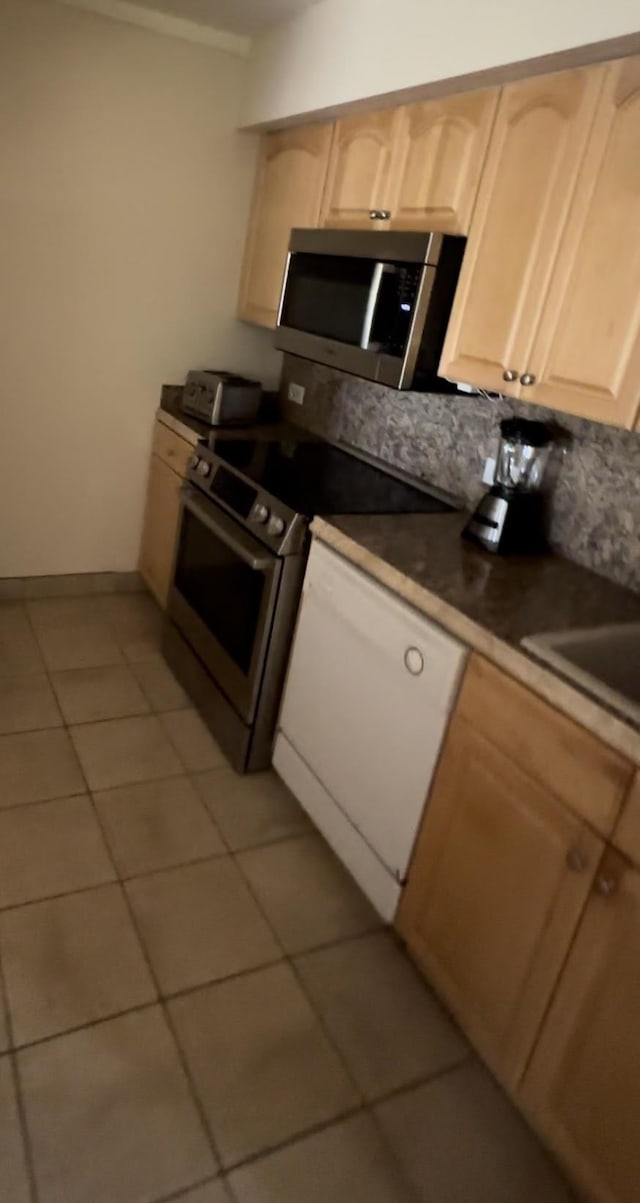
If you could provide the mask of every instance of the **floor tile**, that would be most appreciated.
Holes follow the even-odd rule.
[[[189,1090],[181,1063],[160,1008],[152,1007],[20,1051],[18,1061],[26,1114],[34,1156],[40,1203],[148,1203],[199,1182],[217,1169]]]
[[[27,1172],[24,1147],[17,1108],[12,1068],[9,1056],[0,1057],[0,1197],[8,1203],[30,1203],[31,1196]]]
[[[117,595],[107,602],[107,617],[120,647],[126,659],[131,662],[135,662],[157,657],[161,650],[162,634],[162,613],[147,595]]]
[[[23,605],[3,601],[0,605],[0,676],[41,673],[45,666],[37,641],[27,617],[26,610]]]
[[[86,787],[72,744],[66,731],[54,729],[0,736],[0,807],[5,807],[46,800],[82,792]]]
[[[461,1062],[469,1054],[468,1046],[389,933],[381,932],[300,957],[295,964],[316,1009],[321,1015],[365,1097],[371,1100]]]
[[[366,1115],[358,1115],[236,1170],[230,1176],[230,1184],[239,1203],[415,1203],[415,1198],[404,1179],[394,1158],[371,1118]]]
[[[288,965],[282,964],[182,997],[169,1003],[172,1018],[224,1164],[231,1165],[335,1117],[358,1102],[357,1096]]]
[[[196,772],[203,771],[221,766],[227,766],[227,761],[219,746],[195,709],[182,709],[162,714],[161,720],[187,771]]]
[[[153,710],[158,711],[170,711],[190,706],[190,699],[177,680],[166,662],[161,655],[156,654],[148,659],[133,663],[133,672]]]
[[[320,838],[311,835],[239,854],[238,860],[263,908],[288,953],[297,953],[379,927],[381,922],[373,909],[329,848]]]
[[[175,1203],[232,1203],[231,1197],[224,1182],[220,1179],[215,1181],[191,1190],[175,1199]]]
[[[219,768],[194,777],[195,784],[229,847],[235,851],[258,846],[297,835],[309,833],[312,827],[304,811],[275,773],[267,772],[240,776],[230,768]]]
[[[15,1044],[27,1043],[81,1026],[154,1000],[156,992],[119,886],[109,885],[92,890],[0,913],[0,947]]]
[[[7,907],[107,882],[114,878],[114,873],[91,803],[87,797],[77,796],[24,807],[0,811],[0,907]]]
[[[148,713],[149,705],[130,669],[125,664],[107,667],[75,669],[52,674],[52,682],[66,722],[70,724],[124,717]]]
[[[573,1197],[556,1168],[503,1094],[479,1065],[472,1063],[376,1106],[375,1110],[383,1131],[423,1203],[542,1203],[570,1203]]]
[[[91,595],[65,596],[40,598],[26,601],[26,607],[30,620],[35,629],[39,631],[46,627],[60,627],[65,626],[74,628],[80,625],[90,625],[104,621],[102,598]]]
[[[47,676],[43,674],[0,677],[0,734],[36,730],[61,726],[62,718]]]
[[[126,887],[144,943],[163,993],[171,993],[257,967],[278,959],[282,953],[232,859],[225,857],[128,881]]]
[[[121,663],[123,658],[114,636],[109,626],[102,622],[94,622],[51,626],[45,625],[36,632],[45,662],[50,671],[106,666]]]
[[[104,618],[112,624],[123,623],[152,623],[162,621],[162,613],[157,604],[146,591],[142,591],[105,594],[101,597],[101,611]]]
[[[124,876],[142,874],[221,854],[226,851],[223,843],[188,777],[184,775],[152,782],[145,782],[95,793],[94,797],[108,842],[120,873]]]
[[[94,790],[105,789],[125,784],[177,775],[182,772],[182,766],[157,717],[144,716],[120,719],[71,727],[70,733],[90,787]]]

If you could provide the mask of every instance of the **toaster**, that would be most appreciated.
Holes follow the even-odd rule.
[[[216,370],[200,370],[188,372],[182,399],[182,410],[212,426],[249,424],[257,421],[262,395],[262,386],[259,382],[229,372]]]

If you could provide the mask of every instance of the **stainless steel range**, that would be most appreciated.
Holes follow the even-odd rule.
[[[164,637],[164,653],[235,768],[242,773],[270,765],[274,731],[308,553],[310,519],[316,514],[438,512],[454,508],[456,502],[375,460],[296,430],[281,439],[211,436],[209,443],[199,445],[191,461],[183,492],[173,578]]]

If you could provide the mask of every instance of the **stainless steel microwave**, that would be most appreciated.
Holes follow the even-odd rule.
[[[456,386],[438,377],[437,370],[466,242],[462,237],[423,232],[320,230],[294,229],[291,236],[279,308],[275,344],[278,349],[399,389],[449,391]]]

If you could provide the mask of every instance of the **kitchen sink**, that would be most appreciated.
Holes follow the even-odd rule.
[[[522,639],[522,646],[574,682],[635,722],[640,723],[640,621],[586,629],[541,633]]]

